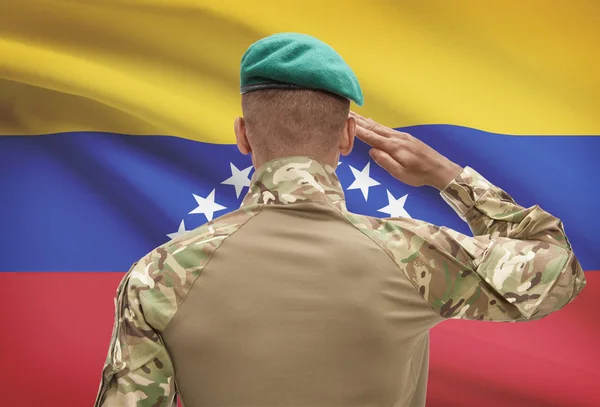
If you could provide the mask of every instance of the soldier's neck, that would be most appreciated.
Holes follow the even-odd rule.
[[[336,169],[339,159],[340,155],[338,151],[327,154],[308,154],[305,152],[291,153],[282,155],[270,156],[262,156],[255,154],[253,151],[251,155],[253,165],[256,170],[264,164],[271,161],[284,158],[291,157],[310,157],[322,164],[331,166]]]

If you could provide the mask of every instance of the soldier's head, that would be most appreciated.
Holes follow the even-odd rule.
[[[354,73],[334,49],[316,38],[301,34],[283,33],[266,37],[251,45],[242,57],[240,74],[243,118],[237,118],[234,126],[239,150],[245,154],[252,154],[253,164],[257,167],[269,160],[281,157],[302,155],[311,156],[335,167],[340,154],[347,155],[352,150],[356,128],[354,119],[349,117],[350,100],[362,105],[363,95]]]
[[[254,165],[258,166],[272,159],[289,156],[311,156],[319,160],[336,166],[339,155],[348,155],[352,150],[356,128],[354,119],[349,117],[350,101],[342,97],[325,91],[302,89],[266,89],[242,94],[242,108],[244,117],[236,119],[235,130],[238,147],[243,154],[251,153]]]

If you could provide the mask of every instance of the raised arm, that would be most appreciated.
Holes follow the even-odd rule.
[[[492,184],[470,167],[462,168],[426,145],[408,134],[399,132],[353,114],[357,124],[357,136],[372,146],[371,155],[375,161],[399,180],[413,186],[429,185],[441,190],[441,195],[469,225],[475,236],[470,237],[450,229],[412,220],[383,221],[379,233],[389,233],[390,229],[411,245],[391,245],[381,240],[383,246],[431,306],[441,317],[485,320],[514,321],[540,318],[560,309],[574,298],[585,287],[585,277],[580,265],[575,257],[559,220],[536,205],[530,208],[521,207],[505,192]]]

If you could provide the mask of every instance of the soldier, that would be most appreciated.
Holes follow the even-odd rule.
[[[363,94],[354,73],[331,47],[307,35],[285,33],[271,36],[254,43],[244,54],[241,64],[242,117],[234,121],[239,151],[251,155],[256,171],[241,208],[210,222],[155,249],[133,266],[117,289],[115,326],[95,406],[174,406],[177,393],[186,407],[215,406],[425,406],[430,329],[445,319],[455,318],[490,321],[522,321],[542,318],[569,303],[585,286],[584,274],[563,231],[562,222],[537,206],[524,208],[470,167],[462,168],[407,133],[398,132],[349,111],[350,99],[362,106]],[[345,206],[344,193],[334,171],[340,155],[350,154],[355,135],[373,147],[370,157],[399,180],[413,186],[429,185],[440,190],[441,197],[468,223],[475,237],[413,219],[379,219],[350,213]]]

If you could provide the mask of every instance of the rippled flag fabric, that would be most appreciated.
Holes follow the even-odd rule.
[[[364,89],[366,102],[360,113],[417,136],[462,165],[470,165],[511,194],[523,206],[538,204],[562,219],[577,256],[587,272],[588,285],[580,298],[558,313],[535,323],[505,324],[448,321],[433,329],[428,406],[597,405],[600,355],[595,344],[600,327],[592,302],[600,293],[600,258],[594,244],[600,221],[595,212],[600,194],[598,154],[600,150],[598,59],[595,49],[600,33],[592,18],[599,13],[595,4],[546,8],[540,3],[490,5],[474,2],[424,4],[348,1],[343,8],[308,1],[297,5],[225,3],[180,0],[167,3],[142,0],[135,2],[32,1],[27,4],[4,2],[0,9],[0,85],[0,221],[2,325],[7,333],[0,340],[0,361],[11,368],[0,372],[0,388],[10,389],[7,403],[17,405],[91,405],[109,340],[113,314],[112,297],[119,279],[134,261],[173,236],[239,207],[252,173],[251,161],[236,150],[231,122],[240,113],[237,75],[240,55],[254,40],[278,31],[308,32],[335,47],[354,69]],[[351,156],[341,158],[338,171],[351,211],[377,216],[410,216],[468,232],[468,228],[431,189],[407,187],[392,178],[369,159],[367,146],[359,142]]]

